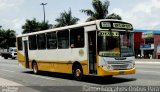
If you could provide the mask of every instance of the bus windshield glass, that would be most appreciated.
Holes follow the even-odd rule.
[[[125,57],[126,56],[133,56],[134,55],[133,48],[133,33],[127,32],[121,32],[120,34],[121,44],[120,42],[121,48],[121,56]]]
[[[132,45],[133,41],[132,43],[133,39],[132,38],[133,34],[128,32],[129,33],[124,32],[112,31],[98,31],[97,38],[97,40],[98,52],[100,56],[109,57],[117,57],[124,56],[122,57],[131,56],[133,55],[133,47]]]

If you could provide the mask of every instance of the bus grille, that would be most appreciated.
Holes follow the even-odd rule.
[[[126,70],[128,67],[130,63],[133,63],[130,61],[108,61],[108,64],[111,65],[114,70]]]
[[[129,64],[125,64],[121,65],[111,65],[114,71],[115,70],[122,70],[127,69],[128,65]]]
[[[133,63],[131,61],[108,61],[108,64],[126,64]]]

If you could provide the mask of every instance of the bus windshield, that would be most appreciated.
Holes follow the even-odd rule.
[[[129,32],[121,32],[120,34],[121,44],[120,42],[121,47],[120,45],[121,49],[121,56],[125,57],[126,56],[133,56],[134,55],[133,48],[133,33]]]
[[[98,52],[100,56],[109,57],[120,57],[120,56],[124,57],[129,56],[133,56],[133,43],[132,45],[133,41],[132,43],[133,39],[131,38],[133,38],[133,34],[128,32],[127,33],[125,32],[105,31],[99,31],[97,35],[97,40]]]

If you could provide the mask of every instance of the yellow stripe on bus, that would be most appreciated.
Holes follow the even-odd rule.
[[[72,72],[72,65],[73,63],[69,61],[65,61],[51,60],[36,60],[36,61],[38,65],[38,70],[44,71],[55,72],[67,73],[71,74]],[[88,67],[88,61],[86,60],[82,60],[84,61],[80,61],[80,63],[82,66],[83,71],[84,75],[88,75],[89,74]],[[19,52],[17,52],[18,56],[18,60],[20,64],[25,67],[25,56],[23,55]],[[32,68],[32,64],[31,66],[32,60],[29,60],[29,65],[31,70]]]

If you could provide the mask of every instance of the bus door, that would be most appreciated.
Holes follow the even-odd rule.
[[[97,73],[96,60],[96,31],[90,31],[92,32],[88,32],[88,44],[89,50],[88,48],[89,52],[88,50],[89,54],[89,73],[92,74],[96,74]]]
[[[28,50],[28,41],[26,40],[22,42],[24,43],[24,49],[25,61],[25,67],[28,68],[29,68],[29,63]]]

